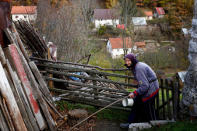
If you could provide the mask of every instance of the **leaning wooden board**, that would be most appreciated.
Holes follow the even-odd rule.
[[[6,101],[8,108],[9,112],[13,122],[16,129],[16,130],[23,131],[21,130],[26,131],[27,131],[27,129],[25,125],[20,112],[18,106],[16,102],[13,94],[8,81],[5,74],[2,64],[0,62],[0,72],[1,76],[0,83],[0,90],[2,94]]]
[[[25,71],[20,57],[17,50],[16,46],[13,43],[12,45],[8,45],[10,46],[8,47],[10,56],[12,59],[13,60],[9,60],[13,62],[12,65],[14,65],[19,77],[21,81],[25,91],[31,107],[37,121],[39,126],[40,130],[42,130],[46,128],[46,125],[43,117],[40,111],[40,109],[36,100],[33,94],[30,82],[29,81],[27,75]]]

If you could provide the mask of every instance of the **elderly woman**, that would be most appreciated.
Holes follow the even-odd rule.
[[[142,62],[138,62],[135,55],[133,54],[129,54],[124,57],[125,62],[125,66],[132,71],[134,76],[137,81],[138,85],[138,88],[133,92],[129,94],[130,98],[133,98],[134,100],[134,105],[133,105],[131,113],[128,120],[128,123],[123,123],[119,126],[123,128],[128,128],[130,123],[143,122],[147,122],[151,120],[156,120],[155,109],[154,105],[155,97],[158,93],[159,89],[159,84],[155,73],[151,68],[151,67],[146,64]]]

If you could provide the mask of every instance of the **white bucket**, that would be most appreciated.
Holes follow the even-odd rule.
[[[132,98],[127,98],[122,100],[122,104],[124,107],[129,106],[133,106],[134,102]]]

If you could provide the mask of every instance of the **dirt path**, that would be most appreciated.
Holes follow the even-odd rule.
[[[126,131],[129,129],[122,129],[119,127],[120,123],[116,122],[118,123],[114,122],[113,122],[105,120],[97,120],[96,122],[96,126],[92,129],[95,131]]]

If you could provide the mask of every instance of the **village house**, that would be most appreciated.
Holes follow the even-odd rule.
[[[132,42],[131,38],[128,37],[124,38],[124,41],[123,38],[119,37],[120,38],[109,38],[108,42],[107,43],[107,50],[111,55],[113,59],[118,58],[120,58],[124,53],[124,49],[127,49],[127,53],[131,53],[133,49],[132,50],[133,45],[132,47]]]
[[[165,12],[163,8],[161,7],[156,7],[154,10],[154,14],[153,14],[155,18],[163,18],[165,14]]]
[[[12,13],[12,20],[14,21],[23,20],[28,22],[31,23],[35,21],[37,17],[37,7],[35,6],[12,6],[11,15]]]
[[[153,18],[153,12],[151,11],[144,11],[145,16],[146,20],[152,20]]]
[[[139,31],[145,31],[147,29],[147,25],[146,18],[144,17],[132,17],[132,22],[134,26],[134,32]]]
[[[116,27],[120,22],[119,21],[119,16],[116,10],[112,9],[95,9],[94,12],[93,21],[95,25],[96,28],[99,28],[100,26],[109,25]]]

